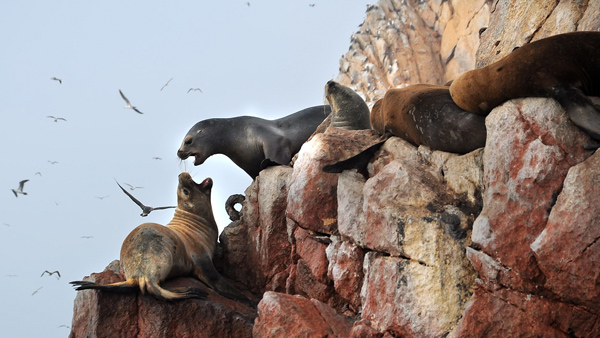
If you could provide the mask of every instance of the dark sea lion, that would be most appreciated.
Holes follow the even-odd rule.
[[[179,183],[177,191],[178,203],[173,219],[165,226],[154,223],[145,223],[138,226],[127,236],[122,245],[120,256],[120,265],[126,277],[125,281],[105,285],[101,285],[86,281],[75,281],[70,283],[76,286],[76,290],[95,289],[120,292],[131,291],[139,288],[143,294],[147,292],[158,298],[170,300],[190,298],[205,298],[207,294],[201,289],[185,287],[166,289],[159,285],[165,280],[182,276],[194,276],[222,295],[254,307],[250,300],[226,281],[216,270],[212,261],[217,244],[218,230],[213,214],[210,199],[213,182],[209,177],[199,184],[195,183],[188,172],[184,172],[179,175]]]
[[[392,135],[400,137],[416,146],[423,145],[427,146],[433,150],[464,154],[485,146],[486,136],[485,117],[468,112],[460,108],[453,102],[447,86],[442,86],[419,84],[401,88],[388,90],[383,98],[377,101],[374,105],[371,112],[371,124],[374,130],[383,135]]]
[[[485,116],[495,107],[510,99],[535,96],[555,98],[566,110],[571,120],[578,126],[586,131],[596,140],[600,140],[600,113],[586,96],[600,96],[600,32],[572,32],[554,36],[529,43],[520,47],[499,61],[484,67],[464,73],[451,83],[450,92],[455,103],[467,111]]]
[[[325,86],[325,95],[332,108],[331,121],[331,126],[333,127],[351,130],[371,129],[370,120],[370,111],[364,100],[353,90],[334,81],[328,81]]]
[[[209,157],[215,154],[222,154],[228,157],[254,179],[262,169],[272,165],[286,165],[299,150],[302,145],[311,135],[319,125],[331,112],[331,106],[315,106],[300,111],[282,118],[274,120],[267,120],[256,117],[245,116],[230,118],[216,118],[204,120],[197,123],[188,131],[177,153],[178,157],[184,160],[191,156],[195,156],[194,166],[200,165]]]

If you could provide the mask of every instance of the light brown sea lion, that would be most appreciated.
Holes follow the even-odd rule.
[[[600,113],[586,96],[600,96],[600,32],[570,32],[535,41],[520,47],[499,61],[484,67],[464,73],[451,83],[450,92],[455,103],[467,111],[485,116],[495,107],[508,100],[515,98],[537,96],[555,98],[566,110],[571,120],[578,126],[586,131],[596,140],[600,140]]]
[[[213,214],[210,199],[213,182],[209,177],[199,184],[195,183],[188,172],[184,172],[179,175],[179,183],[177,191],[178,203],[173,219],[165,226],[154,223],[144,223],[135,228],[126,238],[121,246],[120,264],[126,278],[123,282],[101,285],[85,281],[75,281],[70,283],[76,286],[76,290],[95,289],[110,291],[124,291],[140,289],[143,294],[147,292],[158,298],[169,300],[191,298],[205,298],[206,292],[200,289],[179,287],[168,290],[159,285],[165,280],[182,276],[194,276],[221,294],[229,298],[254,306],[250,300],[226,281],[216,270],[212,261],[217,243],[218,230]]]
[[[374,130],[383,135],[392,135],[400,137],[416,146],[423,145],[427,146],[434,150],[463,154],[485,146],[486,136],[485,117],[470,113],[458,107],[452,100],[447,86],[441,86],[421,84],[401,88],[388,90],[383,98],[377,101],[374,105],[371,112],[371,124]]]

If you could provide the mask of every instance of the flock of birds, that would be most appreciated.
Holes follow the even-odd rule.
[[[177,206],[172,206],[154,207],[143,204],[124,188],[115,179],[116,183],[125,194],[136,204],[143,210],[140,216],[145,217],[149,215],[151,211],[175,208]],[[19,182],[18,187],[14,189],[10,189],[17,199],[21,195],[29,195],[25,190],[25,185],[30,179],[24,179]],[[127,98],[119,88],[119,93],[126,104],[123,108],[131,109],[140,114],[144,114],[136,108],[138,107],[132,105],[128,98]],[[59,270],[51,271],[45,270],[40,277],[56,275],[57,280],[61,277]],[[127,183],[122,183],[125,185],[132,191],[143,188],[143,187],[134,185]],[[66,118],[54,116],[47,116],[47,118],[52,118],[54,122],[67,121]],[[62,84],[62,79],[53,76],[51,79]],[[203,92],[200,88],[190,88],[187,92],[196,91]],[[161,91],[174,79],[171,78],[162,86]],[[111,195],[107,195],[103,196],[94,196],[101,200],[109,197]],[[53,165],[60,163],[57,161],[48,160],[47,162]],[[38,293],[43,287],[40,287],[31,294],[32,296]],[[81,236],[82,239],[89,239],[94,238],[93,236]],[[6,277],[16,277],[19,275],[7,274]],[[162,160],[162,157],[153,157],[154,160]],[[35,175],[42,176],[41,172],[36,172]],[[11,224],[3,223],[4,226],[10,227]],[[61,325],[60,327],[69,327],[65,325]]]

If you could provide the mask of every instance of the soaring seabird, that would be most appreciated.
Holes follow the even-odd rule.
[[[23,191],[24,185],[28,180],[29,179],[25,179],[25,180],[20,181],[19,186],[15,191],[15,189],[11,189],[15,196],[16,197],[18,198],[18,194],[28,195],[27,194],[27,193]]]
[[[135,106],[132,106],[130,102],[125,96],[119,88],[119,92],[122,97],[126,103],[126,106],[123,108],[132,109],[138,113],[140,114],[144,114],[138,110]]]
[[[170,208],[176,208],[176,206],[156,207],[156,208],[149,206],[147,206],[142,203],[133,196],[128,192],[117,182],[116,182],[124,193],[133,201],[142,209],[142,213],[140,215],[143,217],[147,216],[149,213],[155,210],[158,210]]]

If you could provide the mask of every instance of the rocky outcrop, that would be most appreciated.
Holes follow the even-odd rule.
[[[475,66],[475,53],[479,45],[479,29],[488,26],[492,0],[476,0],[472,1],[446,0],[419,1],[415,0],[387,0],[368,7],[365,20],[357,32],[352,35],[350,48],[340,61],[339,74],[336,81],[352,88],[363,96],[370,106],[389,89],[414,84],[443,84]]]
[[[462,156],[416,147],[394,136],[381,145],[365,167],[326,174],[321,169],[365,148],[364,140],[374,137],[372,131],[341,131],[330,128],[304,144],[293,167],[279,166],[265,169],[247,189],[240,219],[230,224],[221,235],[216,267],[240,287],[246,286],[259,299],[258,312],[220,296],[192,279],[176,279],[168,283],[204,287],[210,298],[166,304],[147,296],[102,294],[96,291],[81,291],[76,298],[71,337],[147,337],[151,332],[174,337],[600,337],[600,245],[598,183],[600,176],[600,156],[582,148],[591,139],[571,122],[561,107],[552,99],[528,98],[506,102],[486,117],[487,147]],[[370,103],[383,96],[387,89],[417,83],[441,84],[470,69],[491,63],[526,42],[565,31],[600,29],[600,0],[578,1],[536,1],[382,0],[368,7],[365,21],[351,39],[351,47],[341,60],[337,81],[358,91]],[[122,280],[119,270],[115,266],[90,278],[102,282]]]

